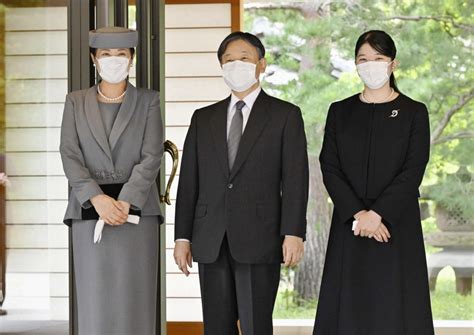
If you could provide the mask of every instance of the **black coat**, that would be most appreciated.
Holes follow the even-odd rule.
[[[175,227],[175,239],[184,238],[192,241],[192,251],[194,260],[201,263],[211,263],[216,260],[224,235],[227,234],[230,251],[236,261],[244,263],[278,263],[282,261],[282,243],[285,235],[294,235],[304,238],[306,231],[306,214],[308,194],[308,167],[307,146],[301,110],[296,106],[268,95],[262,90],[254,104],[242,137],[233,169],[229,173],[227,147],[227,112],[231,97],[217,103],[198,110],[194,113],[185,141],[177,197]]]
[[[323,335],[434,335],[429,294],[427,272],[418,201],[419,194],[418,190],[429,158],[430,138],[428,114],[425,105],[402,95],[390,102],[379,104],[365,104],[356,95],[342,101],[332,104],[328,114],[320,160],[324,183],[334,204],[334,209],[318,306],[314,334]],[[380,243],[373,239],[354,237],[352,230],[353,215],[362,209],[373,210],[381,215],[392,236],[389,243]]]

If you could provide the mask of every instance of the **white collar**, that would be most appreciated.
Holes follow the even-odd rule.
[[[238,101],[243,100],[248,108],[251,110],[257,98],[261,91],[262,90],[260,84],[255,90],[242,99],[238,98],[232,91],[231,97],[230,106],[232,109]]]

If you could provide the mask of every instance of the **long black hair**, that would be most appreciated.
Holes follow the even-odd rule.
[[[374,49],[381,54],[385,56],[390,57],[392,61],[395,59],[397,51],[395,44],[392,38],[386,32],[379,30],[372,30],[364,33],[359,37],[356,43],[355,50],[355,56],[356,58],[360,48],[366,43],[367,43]],[[401,93],[397,86],[395,77],[392,71],[390,78],[390,85],[396,92]]]

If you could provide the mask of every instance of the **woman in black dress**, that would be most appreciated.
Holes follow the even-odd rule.
[[[395,44],[389,35],[382,31],[369,31],[360,36],[356,44],[355,52],[357,71],[364,84],[364,90],[360,93],[332,104],[328,113],[323,144],[320,159],[324,183],[334,204],[334,209],[314,331],[315,335],[434,335],[429,293],[426,262],[418,201],[420,184],[429,158],[430,137],[428,113],[425,105],[401,94],[396,85],[393,71],[397,65]]]

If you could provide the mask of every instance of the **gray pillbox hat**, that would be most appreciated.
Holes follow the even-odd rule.
[[[93,48],[109,49],[116,48],[133,48],[137,46],[138,40],[138,35],[137,31],[129,29],[122,27],[105,27],[95,30],[91,30],[89,33],[89,46]]]

